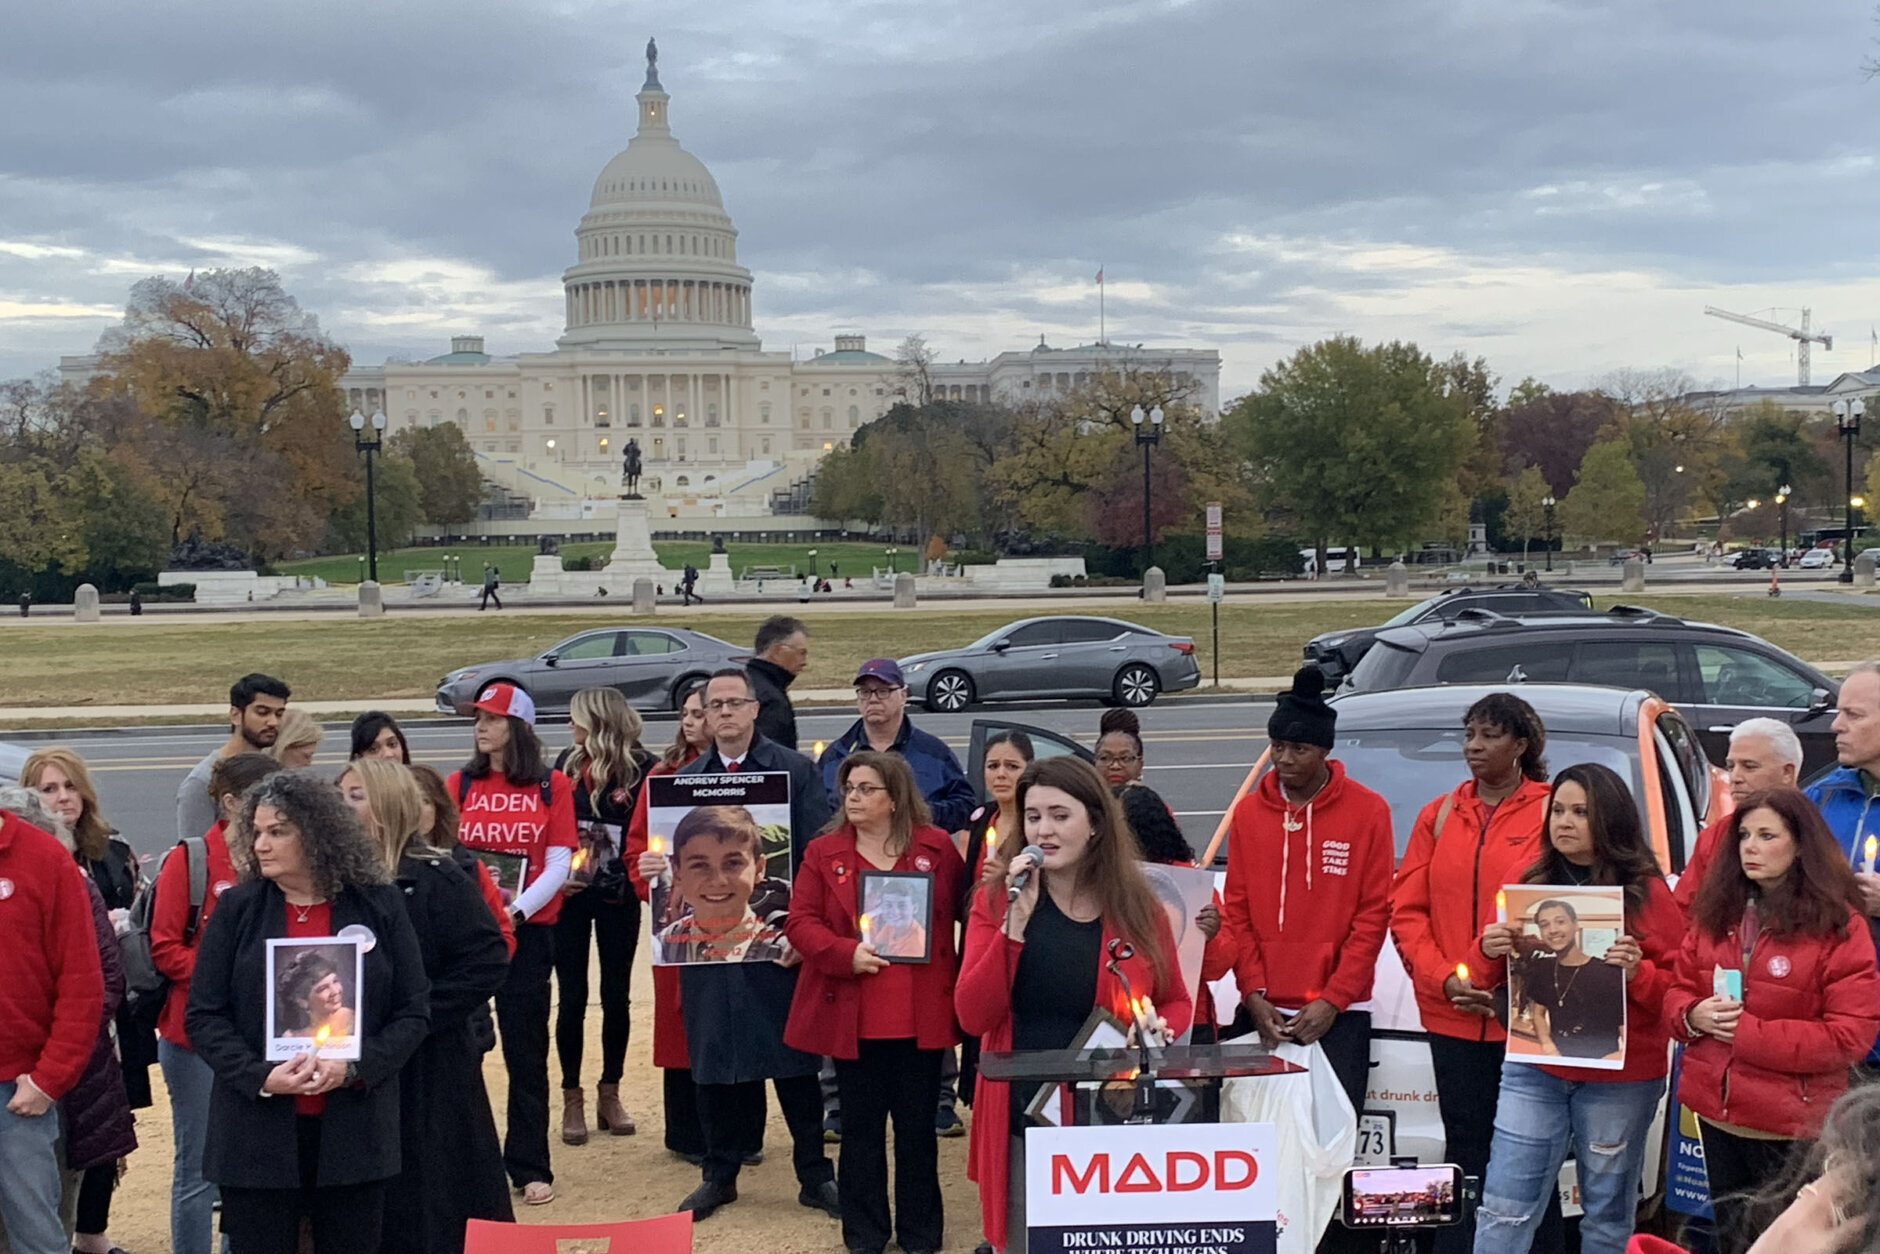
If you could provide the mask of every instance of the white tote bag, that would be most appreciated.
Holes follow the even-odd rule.
[[[1357,1140],[1356,1117],[1347,1095],[1319,1044],[1304,1046],[1283,1043],[1273,1051],[1276,1057],[1305,1068],[1305,1072],[1268,1077],[1236,1077],[1223,1084],[1221,1115],[1223,1122],[1269,1123],[1276,1128],[1277,1161],[1285,1166],[1279,1176],[1279,1254],[1311,1254],[1339,1207],[1344,1173],[1352,1166]]]

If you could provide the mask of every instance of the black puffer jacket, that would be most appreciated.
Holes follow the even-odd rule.
[[[76,1171],[117,1161],[137,1149],[132,1110],[109,1027],[124,994],[125,984],[116,934],[96,884],[88,882],[105,988],[104,1010],[99,1035],[90,1060],[78,1083],[58,1102],[65,1130],[66,1169]]]

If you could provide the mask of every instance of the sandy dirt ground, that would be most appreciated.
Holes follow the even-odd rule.
[[[596,1133],[585,1146],[571,1147],[559,1142],[560,1110],[558,1089],[551,1112],[551,1148],[558,1198],[546,1207],[524,1207],[517,1198],[518,1220],[527,1223],[594,1223],[651,1217],[671,1212],[700,1179],[698,1169],[669,1155],[663,1147],[659,1074],[651,1062],[651,977],[643,949],[633,976],[632,1030],[621,1096],[640,1131],[629,1138]],[[764,1164],[744,1170],[739,1182],[740,1200],[697,1226],[695,1248],[702,1254],[734,1254],[760,1247],[767,1254],[825,1254],[843,1249],[838,1222],[799,1205],[790,1161],[788,1133],[772,1099]],[[138,1113],[139,1147],[114,1199],[110,1236],[129,1254],[159,1254],[170,1249],[168,1225],[172,1141],[167,1096],[159,1072],[151,1069],[156,1105]],[[977,1191],[965,1177],[966,1138],[941,1140],[940,1169],[947,1210],[947,1249],[970,1251],[980,1240]],[[590,1006],[584,1063],[590,1125],[593,1117],[593,1085],[599,1061],[599,1009]],[[487,1057],[485,1071],[499,1128],[503,1122],[506,1081],[499,1049]],[[560,1084],[559,1063],[550,1058],[551,1084]],[[598,987],[598,970],[590,975],[589,989]]]

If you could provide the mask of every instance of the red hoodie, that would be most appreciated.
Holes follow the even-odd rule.
[[[1471,778],[1451,793],[1432,800],[1420,813],[1392,891],[1390,929],[1410,976],[1425,1030],[1447,1037],[1484,1042],[1503,1042],[1506,1033],[1496,1021],[1456,1010],[1443,991],[1445,981],[1473,952],[1483,927],[1495,919],[1495,894],[1502,884],[1514,882],[1537,858],[1550,786],[1547,781],[1526,780],[1489,815]],[[1446,808],[1439,841],[1434,827]]]
[[[184,940],[190,911],[190,895],[187,852],[179,845],[166,857],[159,872],[149,931],[152,962],[160,973],[169,978],[172,984],[159,1016],[158,1030],[160,1037],[184,1048],[191,1048],[185,1027],[185,1016],[199,943],[220,896],[239,881],[226,842],[227,821],[219,819],[204,837],[207,848],[207,878],[200,918],[194,936]]]
[[[1376,961],[1387,932],[1394,847],[1390,807],[1380,795],[1348,778],[1343,763],[1328,759],[1329,782],[1304,808],[1286,804],[1277,775],[1269,770],[1237,805],[1232,817],[1224,901],[1224,925],[1238,933],[1240,950],[1234,973],[1242,996],[1259,990],[1275,1006],[1293,1011],[1321,998],[1342,1011],[1371,997]],[[1286,830],[1289,811],[1298,830]]]
[[[89,893],[84,872],[57,839],[8,813],[0,812],[0,1082],[12,1082],[26,1075],[48,1098],[61,1099],[78,1082],[91,1060],[104,1016],[104,985]]]

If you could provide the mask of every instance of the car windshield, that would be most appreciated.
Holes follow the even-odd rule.
[[[1382,729],[1339,735],[1333,753],[1353,780],[1381,794],[1391,807],[1398,859],[1403,856],[1420,810],[1429,802],[1469,778],[1462,754],[1462,729]],[[1551,772],[1580,763],[1595,763],[1609,767],[1627,781],[1635,797],[1640,799],[1641,821],[1650,822],[1643,803],[1644,790],[1635,738],[1573,732],[1548,734],[1545,759]]]
[[[1398,613],[1380,626],[1385,628],[1403,626],[1415,622],[1435,605],[1440,598],[1431,598],[1414,605]]]

